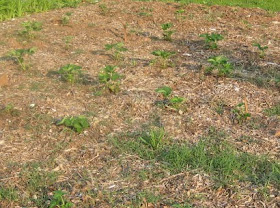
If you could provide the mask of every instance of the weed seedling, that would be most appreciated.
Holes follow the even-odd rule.
[[[75,116],[77,117],[71,116],[73,117],[66,117],[61,120],[60,119],[57,123],[56,121],[56,125],[63,125],[70,128],[79,133],[80,133],[85,130],[85,129],[90,127],[90,125],[88,119],[84,116]]]
[[[266,54],[265,55],[265,50],[269,49],[268,48],[268,46],[262,46],[258,43],[254,43],[253,46],[257,47],[259,50],[259,54],[260,58],[264,58]]]
[[[65,36],[63,39],[65,43],[66,47],[66,49],[69,49],[72,45],[72,41],[74,37],[72,36]]]
[[[170,57],[175,55],[176,54],[175,52],[171,52],[162,50],[156,50],[151,53],[151,54],[157,57],[156,59],[152,61],[152,64],[157,64],[162,68],[166,68],[170,65],[173,65],[168,61],[170,61]]]
[[[83,67],[72,64],[68,64],[66,65],[61,67],[58,72],[61,76],[61,79],[64,81],[68,82],[72,84],[76,83],[81,79],[82,75],[82,71],[81,70],[82,68]]]
[[[70,208],[74,205],[72,203],[65,200],[64,197],[64,196],[66,193],[60,190],[56,190],[58,191],[54,191],[53,199],[52,199],[50,203],[49,208]]]
[[[123,59],[123,54],[121,54],[129,49],[125,48],[123,43],[121,42],[118,43],[112,44],[106,44],[105,46],[105,50],[109,51],[109,50],[113,52],[113,58],[117,61],[119,61]]]
[[[159,128],[157,129],[151,129],[147,134],[146,132],[143,136],[139,137],[140,141],[151,148],[151,149],[155,150],[159,149],[162,145],[164,141],[163,140],[165,136],[165,132],[163,128]]]
[[[64,24],[64,26],[69,24],[71,15],[72,15],[72,12],[69,12],[65,13],[62,17],[61,22],[63,26]]]
[[[210,34],[204,33],[206,34],[201,34],[200,37],[203,37],[205,41],[205,43],[207,47],[208,48],[213,49],[217,49],[218,47],[217,42],[224,39],[224,37],[220,34],[214,33]]]
[[[208,61],[211,65],[211,66],[206,68],[205,73],[206,74],[213,74],[221,77],[225,76],[229,76],[232,73],[233,69],[232,65],[229,63],[227,58],[223,56],[216,56],[209,58]]]
[[[102,71],[98,74],[99,80],[103,85],[104,83],[104,87],[108,89],[110,92],[115,93],[119,92],[120,90],[120,80],[122,77],[120,74],[115,71],[115,69],[118,67],[114,66],[108,65],[106,67],[102,69]]]
[[[157,89],[156,88],[156,92],[162,95],[163,96],[163,100],[159,101],[156,101],[156,105],[164,106],[168,108],[174,109],[178,111],[182,109],[182,106],[185,101],[185,99],[181,97],[175,96],[171,96],[172,92],[172,90],[171,88],[167,86],[164,86]]]
[[[35,53],[36,49],[34,48],[31,48],[27,49],[17,49],[13,50],[8,53],[8,56],[14,59],[15,59],[16,63],[20,66],[20,69],[24,71],[28,69],[28,65],[25,62],[24,57],[27,55],[33,55]]]
[[[244,102],[240,103],[233,108],[231,112],[232,112],[233,121],[237,121],[238,124],[242,124],[251,117],[251,114],[247,112],[247,110]]]
[[[171,35],[175,32],[170,29],[174,26],[173,25],[172,23],[165,23],[161,25],[161,27],[163,31],[163,39],[167,41],[172,41]]]
[[[100,4],[99,6],[100,10],[100,14],[104,16],[105,16],[109,13],[110,9],[108,8],[106,4]]]
[[[24,29],[19,32],[19,36],[20,34],[21,36],[26,38],[31,39],[35,37],[34,31],[38,31],[42,30],[42,24],[41,22],[33,21],[25,21],[27,22],[23,22],[22,25]]]

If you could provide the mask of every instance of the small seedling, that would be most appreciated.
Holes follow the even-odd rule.
[[[244,102],[240,103],[233,108],[231,112],[232,112],[233,121],[237,121],[238,124],[242,124],[251,117],[251,114],[247,112],[246,106]]]
[[[156,150],[160,148],[163,145],[164,141],[163,141],[165,136],[165,132],[163,128],[159,128],[157,129],[153,129],[151,130],[147,133],[140,137],[139,136],[140,141],[154,150]]]
[[[184,9],[179,9],[181,10],[177,10],[175,13],[176,19],[180,22],[182,22],[182,20],[186,19],[186,16],[182,15],[186,12],[185,11]]]
[[[25,62],[24,57],[28,55],[33,55],[35,53],[36,49],[34,48],[31,48],[27,49],[17,49],[13,50],[8,53],[8,56],[15,59],[16,63],[19,64],[20,68],[20,69],[24,71],[28,69],[28,65]]]
[[[209,58],[208,61],[211,65],[211,66],[206,68],[205,73],[206,74],[213,74],[221,77],[224,76],[228,76],[232,73],[233,69],[232,65],[229,63],[227,58],[223,56],[216,56]]]
[[[82,68],[83,67],[72,64],[68,64],[66,65],[61,67],[58,72],[61,76],[62,80],[68,82],[72,84],[76,83],[81,79],[82,75],[82,71],[81,70]]]
[[[172,41],[172,37],[171,37],[174,32],[173,30],[172,32],[171,28],[173,27],[173,24],[172,23],[165,23],[161,25],[161,27],[163,31],[163,39],[167,41]]]
[[[42,24],[41,22],[33,21],[25,21],[27,22],[23,22],[22,25],[24,28],[23,30],[19,32],[19,36],[20,35],[26,38],[31,39],[35,37],[34,31],[38,31],[42,30]]]
[[[163,105],[163,106],[171,108],[177,110],[181,110],[182,105],[185,101],[185,98],[180,97],[176,96],[171,96],[172,92],[172,90],[171,88],[167,86],[164,86],[157,89],[156,88],[156,92],[161,94],[162,95],[164,99],[155,103],[158,105]]]
[[[3,114],[8,114],[12,116],[16,116],[15,117],[20,115],[20,111],[15,108],[13,104],[7,104],[4,108],[0,109],[0,115]]]
[[[108,89],[110,92],[115,93],[119,92],[120,90],[120,80],[122,77],[120,74],[115,71],[115,69],[118,67],[114,66],[108,65],[106,67],[102,69],[98,76],[99,77],[99,81],[104,84],[104,87]]]
[[[64,197],[64,196],[66,193],[60,190],[56,191],[55,190],[53,198],[50,203],[49,208],[70,208],[74,205],[72,203],[65,200]]]
[[[260,58],[264,58],[266,54],[265,55],[265,50],[269,49],[268,48],[268,46],[262,46],[258,43],[254,43],[253,46],[257,47],[259,50],[259,54]]]
[[[90,125],[87,118],[84,116],[79,116],[75,117],[73,116],[71,117],[66,117],[61,120],[60,119],[57,123],[56,121],[56,125],[63,125],[70,128],[79,133],[80,133],[85,130],[85,129],[90,127]]]
[[[210,34],[204,33],[206,34],[201,34],[200,37],[203,37],[205,39],[205,43],[208,48],[213,49],[217,49],[218,47],[217,42],[224,39],[224,37],[220,34],[214,33]]]
[[[69,24],[71,15],[72,15],[72,12],[69,12],[65,13],[62,17],[61,22],[63,26],[64,24],[64,26]]]
[[[75,37],[71,36],[65,36],[63,39],[65,43],[66,47],[66,49],[69,49],[71,47],[73,38]]]
[[[118,43],[112,44],[106,44],[105,46],[105,50],[109,51],[109,50],[113,52],[113,58],[117,61],[124,59],[123,58],[123,54],[121,54],[129,49],[125,48],[123,43],[121,42]]]
[[[168,61],[170,61],[170,57],[175,55],[176,54],[175,52],[171,52],[162,50],[156,50],[151,53],[151,54],[157,57],[153,62],[152,60],[152,64],[155,64],[156,63],[162,67],[160,68],[166,68],[170,65],[173,65]]]

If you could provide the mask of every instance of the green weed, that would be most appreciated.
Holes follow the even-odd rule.
[[[73,206],[73,204],[72,203],[65,200],[64,197],[64,196],[66,193],[60,190],[56,190],[58,191],[54,191],[53,199],[52,199],[50,203],[49,208],[69,208]]]
[[[201,34],[200,37],[203,37],[205,42],[206,46],[211,49],[217,49],[218,47],[217,42],[224,39],[224,37],[220,34],[214,33],[210,34],[206,33],[205,34]]]
[[[180,97],[176,96],[171,96],[172,92],[172,90],[171,88],[167,86],[162,86],[164,87],[158,87],[160,88],[156,89],[156,92],[160,93],[162,95],[164,99],[160,101],[157,101],[156,104],[161,106],[162,105],[169,108],[177,110],[182,110],[182,107],[185,101],[185,98]]]
[[[152,61],[152,64],[156,64],[158,65],[162,68],[166,68],[171,65],[173,64],[171,63],[170,62],[170,58],[176,54],[175,52],[171,52],[162,50],[156,50],[151,53],[151,54],[157,57],[156,59]]]
[[[24,28],[23,30],[19,31],[19,35],[28,39],[31,39],[35,37],[34,31],[38,31],[42,30],[42,22],[32,21],[25,21],[27,22],[23,22],[22,25]]]
[[[279,103],[274,106],[270,108],[264,110],[265,114],[269,116],[280,116],[280,103]]]
[[[100,13],[101,15],[105,16],[110,12],[110,8],[108,8],[106,4],[101,4],[99,5]]]
[[[232,112],[233,120],[233,121],[237,121],[237,123],[242,124],[246,121],[251,117],[251,114],[247,112],[247,110],[245,105],[246,104],[242,102],[242,103],[237,104],[231,111]]]
[[[128,49],[123,46],[125,45],[121,42],[113,44],[106,44],[105,46],[105,50],[110,51],[112,51],[113,54],[112,55],[114,59],[114,60],[119,61],[123,59],[123,52],[127,51]]]
[[[106,67],[102,69],[102,71],[98,74],[99,80],[103,85],[104,83],[104,87],[108,89],[110,92],[114,93],[118,93],[120,90],[120,80],[122,77],[119,73],[114,70],[118,67],[114,66],[108,65]]]
[[[31,48],[27,49],[17,49],[13,50],[8,53],[8,56],[15,59],[17,64],[21,67],[19,68],[24,71],[28,69],[28,65],[25,62],[25,61],[24,57],[28,55],[33,55],[35,53],[36,49],[34,48]]]
[[[4,114],[8,114],[12,116],[16,116],[15,117],[20,115],[20,111],[15,108],[13,104],[8,104],[2,109],[0,109],[0,115],[4,113]]]
[[[17,201],[19,196],[18,197],[18,192],[13,188],[8,188],[0,187],[0,201],[5,201],[3,200],[12,201]]]
[[[84,116],[72,116],[70,117],[66,117],[62,119],[57,122],[56,121],[56,125],[63,125],[70,128],[79,133],[80,133],[85,130],[85,129],[90,127],[90,125],[88,119]]]
[[[73,12],[68,12],[66,13],[62,16],[61,21],[62,25],[66,26],[67,25],[69,24],[72,13]]]
[[[209,58],[208,61],[211,65],[211,66],[206,68],[205,73],[206,74],[213,74],[221,77],[224,76],[228,76],[232,74],[233,68],[231,64],[229,63],[227,58],[223,56],[216,56]]]
[[[170,29],[174,26],[173,25],[172,23],[165,23],[161,25],[161,27],[163,31],[163,39],[167,41],[172,41],[172,33],[173,35],[175,31],[174,31]]]
[[[140,137],[139,138],[143,144],[144,144],[148,146],[154,150],[156,150],[160,148],[164,142],[163,139],[164,141],[165,136],[165,132],[163,128],[154,128],[156,129],[152,129],[148,132],[144,134]]]
[[[68,82],[72,84],[76,83],[80,81],[83,75],[83,74],[81,70],[82,68],[83,67],[72,64],[66,64],[68,65],[63,66],[59,69],[58,74],[60,74],[62,80]]]
[[[258,43],[254,43],[253,46],[257,47],[259,50],[259,54],[260,58],[264,58],[266,54],[265,55],[265,51],[268,49],[268,46],[262,46]]]

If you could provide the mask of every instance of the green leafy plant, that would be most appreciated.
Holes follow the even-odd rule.
[[[71,36],[65,36],[63,39],[64,43],[65,41],[66,49],[67,49],[71,48],[73,39],[75,37]]]
[[[63,125],[70,128],[79,133],[80,133],[90,126],[88,119],[84,116],[73,116],[69,117],[66,117],[61,120],[60,119],[57,123],[56,121],[56,125]]]
[[[172,90],[171,88],[167,86],[162,86],[164,87],[160,87],[155,90],[158,93],[162,95],[164,99],[155,103],[158,105],[163,105],[163,106],[177,110],[181,110],[182,108],[183,103],[185,102],[185,98],[180,97],[176,96],[172,96]]]
[[[173,25],[172,23],[165,23],[161,25],[161,27],[163,31],[163,39],[167,41],[172,41],[172,36],[171,38],[172,34],[176,31],[174,31],[170,29],[174,26]]]
[[[71,15],[72,15],[72,12],[68,12],[66,13],[62,16],[61,21],[62,25],[64,25],[64,26],[69,24]]]
[[[182,22],[185,18],[186,20],[186,16],[182,15],[186,12],[185,11],[184,9],[180,9],[175,12],[176,19],[180,22]]]
[[[33,55],[35,53],[36,49],[37,48],[31,48],[27,49],[17,49],[13,50],[8,53],[8,56],[15,59],[17,64],[21,67],[19,68],[24,71],[28,69],[28,65],[25,62],[25,61],[24,57],[28,55]]]
[[[115,93],[119,92],[120,90],[120,80],[122,77],[119,73],[114,70],[118,67],[114,66],[108,65],[106,67],[102,69],[98,76],[99,77],[99,81],[104,84],[104,88],[105,86],[110,92]]]
[[[260,58],[263,58],[266,54],[265,55],[265,50],[269,49],[268,48],[268,46],[262,46],[258,43],[254,43],[253,46],[257,47],[259,50],[259,54]]]
[[[212,34],[204,33],[206,34],[201,34],[200,37],[203,37],[205,41],[206,46],[211,49],[217,49],[218,47],[217,42],[224,39],[224,37],[220,34],[214,33],[210,33]]]
[[[164,142],[165,132],[163,128],[153,128],[155,129],[151,129],[151,130],[140,137],[139,136],[140,141],[154,150],[156,150],[160,148]]]
[[[211,65],[211,66],[206,68],[205,73],[206,74],[213,74],[219,76],[228,76],[232,73],[233,69],[232,65],[228,62],[228,59],[224,56],[215,56],[210,58],[209,57],[208,61]]]
[[[161,66],[161,68],[167,68],[170,64],[171,66],[170,62],[170,58],[176,54],[175,52],[171,52],[162,50],[156,50],[151,53],[151,54],[157,57],[155,60],[153,60],[152,64],[156,64],[155,63]]]
[[[22,25],[24,29],[19,32],[19,36],[20,35],[26,38],[30,39],[35,37],[34,31],[38,31],[42,30],[42,24],[41,22],[33,21],[25,21],[27,22],[23,22]]]
[[[251,117],[251,114],[247,112],[247,110],[244,102],[237,104],[231,111],[232,113],[233,121],[237,121],[237,123],[241,124],[243,123]]]
[[[82,75],[82,71],[81,70],[82,68],[83,67],[72,64],[68,64],[64,66],[63,66],[59,69],[58,74],[60,74],[63,81],[66,81],[72,84],[75,83],[76,83],[81,79]]]
[[[121,42],[113,44],[106,44],[105,46],[105,50],[110,51],[111,51],[114,53],[112,54],[114,59],[118,61],[123,59],[123,55],[122,53],[128,50],[125,46],[124,48],[124,44]]]
[[[49,208],[70,208],[74,205],[72,203],[65,200],[64,197],[64,196],[66,193],[60,190],[56,190],[58,191],[54,191],[53,199],[52,199],[50,203]]]

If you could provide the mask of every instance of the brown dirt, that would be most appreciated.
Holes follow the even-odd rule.
[[[237,66],[251,69],[255,68],[280,70],[280,14],[270,14],[260,9],[246,9],[216,6],[206,6],[191,4],[184,7],[186,18],[181,24],[175,17],[174,13],[178,8],[178,4],[169,4],[149,2],[133,2],[128,1],[103,1],[111,9],[105,16],[100,14],[98,4],[82,6],[78,8],[69,8],[37,14],[0,23],[0,56],[4,58],[6,53],[15,48],[37,47],[37,53],[27,58],[32,67],[26,72],[19,71],[13,61],[5,58],[0,59],[0,72],[9,75],[9,86],[0,88],[0,105],[14,104],[20,115],[0,114],[0,183],[15,185],[24,192],[20,175],[23,165],[29,162],[42,162],[51,161],[48,171],[54,169],[60,172],[59,182],[70,192],[72,202],[78,207],[91,207],[84,204],[96,204],[92,207],[112,207],[102,191],[114,191],[119,194],[121,202],[130,201],[129,196],[134,196],[137,191],[156,188],[158,193],[180,202],[189,196],[194,207],[276,207],[279,200],[279,192],[268,200],[262,199],[250,184],[240,184],[240,193],[222,189],[215,190],[209,176],[189,172],[167,180],[148,181],[144,183],[122,178],[121,173],[123,168],[127,163],[131,170],[140,170],[149,167],[147,162],[126,154],[121,160],[111,156],[111,147],[107,142],[108,138],[124,132],[136,130],[158,115],[169,135],[176,140],[186,140],[195,144],[211,125],[230,134],[229,141],[237,146],[241,150],[255,154],[266,154],[270,157],[280,159],[279,139],[274,135],[279,126],[279,118],[268,117],[262,112],[280,101],[279,86],[259,87],[252,83],[230,78],[217,78],[203,75],[200,70],[207,66],[207,58],[216,54],[224,54]],[[122,90],[118,95],[106,94],[99,96],[92,95],[96,86],[95,81],[101,68],[114,63],[104,48],[105,44],[125,41],[123,23],[128,25],[127,31],[125,60],[119,64],[118,72],[126,76],[121,83]],[[175,94],[187,99],[187,112],[180,114],[159,108],[153,104],[158,97],[155,89],[163,85],[171,86]],[[93,82],[87,85],[71,85],[61,82],[57,77],[48,75],[50,71],[56,71],[62,66],[69,63],[80,65]],[[53,121],[68,115],[80,115],[90,112],[91,128],[79,135],[53,125]],[[229,110],[220,116],[213,109],[219,101],[223,101],[229,109],[246,99],[248,103],[248,109],[253,117],[243,125],[234,124],[231,119]],[[175,66],[164,69],[149,66],[149,62],[154,58],[151,52],[157,49],[176,51]],[[32,41],[26,41],[17,35],[17,31],[21,29],[21,23],[28,20],[43,21],[43,28]],[[205,50],[199,34],[214,31],[224,34],[226,38],[220,42],[218,51]],[[160,24],[173,21],[176,31],[172,42],[162,41]],[[256,48],[251,45],[254,41],[270,46],[264,59],[258,57]],[[60,25],[61,16],[67,12],[73,12],[69,26]],[[141,8],[152,8],[152,16],[140,16]],[[85,194],[90,190],[98,190],[96,198]],[[245,135],[256,141],[252,143],[241,140]],[[65,36],[74,37],[68,46],[65,42]],[[120,194],[121,190],[127,190],[132,192]],[[167,177],[166,173],[159,168],[159,172]],[[16,207],[16,203],[8,206]],[[79,193],[84,193],[80,198]]]

